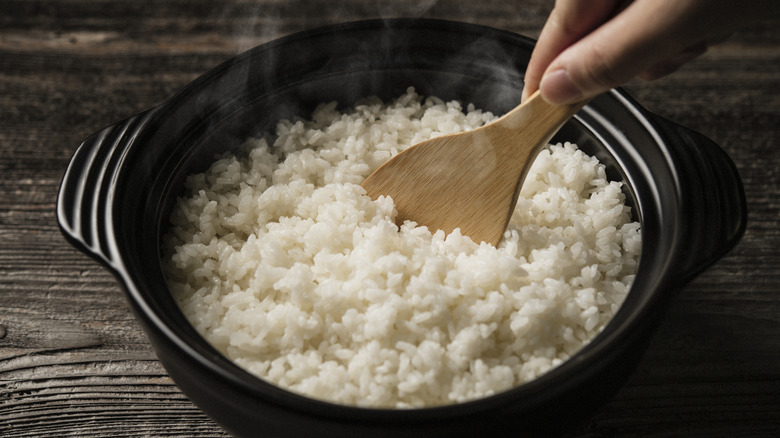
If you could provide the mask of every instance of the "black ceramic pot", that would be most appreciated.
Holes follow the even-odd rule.
[[[186,175],[205,170],[216,152],[236,147],[247,135],[272,129],[277,119],[308,115],[317,103],[336,100],[345,106],[364,96],[396,97],[413,84],[421,94],[469,102],[500,115],[519,103],[524,72],[534,41],[512,33],[463,23],[423,20],[378,20],[331,26],[290,36],[257,47],[211,70],[160,106],[97,132],[78,148],[64,176],[57,205],[58,222],[69,241],[107,267],[124,287],[131,305],[170,376],[195,403],[229,431],[239,436],[344,437],[422,437],[550,435],[580,424],[621,385],[638,360],[669,295],[732,248],[743,234],[746,220],[745,200],[740,178],[727,155],[704,136],[647,112],[619,89],[596,98],[559,132],[556,139],[572,141],[607,164],[609,177],[626,182],[626,192],[642,227],[643,249],[634,287],[616,316],[593,342],[564,364],[536,380],[488,398],[452,406],[407,410],[354,408],[307,399],[254,378],[215,351],[192,328],[177,307],[165,285],[159,256],[161,236],[166,230],[169,213]]]

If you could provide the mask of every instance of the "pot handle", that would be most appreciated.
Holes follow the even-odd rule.
[[[656,125],[670,141],[670,153],[675,155],[673,162],[677,163],[676,171],[679,177],[681,197],[681,214],[687,219],[686,226],[681,237],[681,256],[676,266],[676,279],[682,282],[688,281],[733,249],[744,234],[747,222],[747,208],[745,192],[737,168],[727,153],[711,140],[700,133],[654,114]]]
[[[117,175],[139,131],[147,122],[155,110],[149,110],[106,128],[93,134],[83,141],[72,157],[64,174],[58,194],[56,211],[59,228],[67,240],[78,249],[112,268],[117,269],[118,253],[105,236],[113,234],[112,201],[116,187]]]

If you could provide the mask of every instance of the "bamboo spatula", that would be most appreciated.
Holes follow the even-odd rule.
[[[477,243],[482,241],[497,245],[503,236],[515,206],[522,183],[539,151],[549,142],[552,136],[587,102],[558,106],[545,103],[538,91],[523,103],[492,123],[471,131],[431,139],[412,146],[398,154],[371,174],[361,185],[373,200],[382,195],[391,196],[399,213],[395,220],[399,224],[411,220],[434,231],[442,229],[447,235],[457,228]]]

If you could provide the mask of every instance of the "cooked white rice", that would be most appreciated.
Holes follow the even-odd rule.
[[[606,180],[604,166],[569,143],[551,146],[539,155],[524,186],[511,224],[499,246],[475,243],[455,231],[448,236],[408,222],[399,228],[395,225],[392,199],[370,200],[359,185],[376,167],[407,146],[435,136],[473,129],[495,118],[490,113],[433,98],[424,99],[411,90],[388,105],[372,98],[341,114],[333,103],[318,107],[310,121],[279,121],[275,138],[249,138],[245,154],[221,157],[207,172],[191,176],[186,183],[188,193],[172,212],[172,228],[165,243],[170,288],[186,317],[209,342],[233,361],[261,378],[298,393],[338,403],[370,407],[417,407],[454,403],[490,395],[534,379],[571,357],[600,331],[619,308],[634,278],[641,247],[639,223],[633,222],[619,183]]]

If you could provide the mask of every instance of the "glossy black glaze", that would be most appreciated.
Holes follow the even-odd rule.
[[[156,108],[102,130],[87,139],[77,150],[63,179],[57,206],[59,225],[68,240],[111,270],[126,290],[129,301],[170,375],[190,398],[229,431],[240,436],[408,436],[431,437],[550,434],[576,426],[613,394],[636,364],[668,296],[732,248],[741,237],[746,223],[745,197],[737,170],[724,152],[705,137],[645,111],[620,89],[598,97],[561,130],[555,140],[573,141],[608,165],[609,177],[626,182],[626,192],[642,224],[644,248],[635,284],[622,308],[600,336],[568,362],[533,382],[483,400],[452,406],[411,410],[360,409],[315,401],[289,393],[250,376],[212,349],[189,325],[166,290],[159,258],[159,242],[185,175],[206,169],[215,153],[236,147],[247,135],[273,129],[274,122],[282,117],[307,116],[317,103],[335,100],[346,106],[365,96],[395,97],[413,84],[421,94],[470,102],[501,115],[519,102],[523,75],[534,41],[511,33],[468,24],[425,20],[384,20],[337,25],[298,34],[257,47],[215,68]]]

